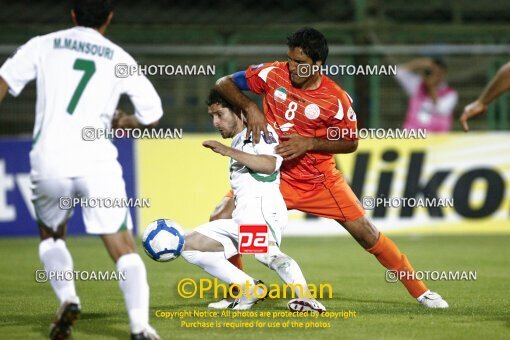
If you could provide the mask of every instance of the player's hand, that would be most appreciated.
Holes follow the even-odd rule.
[[[301,156],[308,151],[312,150],[313,146],[313,138],[308,137],[304,137],[300,135],[296,134],[292,134],[287,136],[282,136],[280,143],[275,149],[276,153],[280,155],[286,160],[291,160]]]
[[[468,120],[473,117],[479,115],[483,113],[487,110],[487,105],[483,104],[480,100],[476,100],[465,107],[463,112],[459,120],[464,131],[467,132],[469,131],[469,127],[467,123]]]
[[[203,146],[207,148],[210,148],[211,150],[224,156],[227,156],[227,153],[230,148],[221,143],[217,141],[211,140],[207,140],[202,143]]]
[[[252,141],[254,144],[258,144],[260,140],[262,130],[267,139],[269,135],[267,128],[267,121],[263,112],[259,109],[257,105],[253,105],[251,109],[246,111],[247,121],[247,128],[246,139],[250,139],[250,133],[252,136]]]
[[[117,109],[114,114],[111,125],[113,129],[121,128],[120,124],[119,123],[121,119],[122,118],[128,116],[127,113],[119,109]]]

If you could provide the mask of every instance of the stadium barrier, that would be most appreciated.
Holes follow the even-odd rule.
[[[352,35],[333,28],[324,30],[330,44],[327,64],[334,72],[329,73],[330,78],[345,89],[354,100],[360,126],[375,128],[392,128],[401,126],[408,103],[407,96],[391,72],[369,72],[375,68],[389,70],[416,57],[425,56],[441,56],[448,65],[448,82],[459,94],[459,101],[455,109],[455,115],[459,115],[464,107],[478,96],[483,87],[507,61],[510,48],[504,37],[509,36],[504,28],[500,30],[482,29],[463,29],[455,33],[434,26],[427,30],[432,36],[416,29],[399,29],[397,42],[389,43],[383,36],[371,35],[371,44],[357,44]],[[148,77],[161,96],[164,112],[172,112],[176,114],[165,114],[160,121],[160,127],[182,128],[187,132],[199,133],[214,132],[208,116],[204,114],[204,100],[217,79],[224,75],[247,68],[251,64],[286,59],[285,30],[270,30],[263,34],[259,30],[234,33],[224,44],[204,32],[197,36],[207,40],[198,44],[189,36],[179,33],[169,35],[179,40],[166,39],[157,44],[135,40],[122,45],[137,61],[141,67],[170,70],[170,72],[148,72]],[[36,98],[35,83],[31,83],[17,99],[8,95],[2,103],[2,110],[5,114],[0,115],[0,135],[17,135],[31,133],[34,123],[33,104]],[[510,115],[509,94],[504,94],[491,104],[485,117],[471,122],[472,127],[487,130],[508,130],[510,126],[508,119]],[[215,70],[206,74],[179,75],[171,70],[187,66],[205,66]],[[0,44],[0,60],[4,60],[15,51],[22,41],[15,44],[6,42]],[[132,106],[127,97],[122,96],[118,107],[127,112],[132,112]],[[453,129],[460,131],[460,125],[455,121]],[[144,34],[134,33],[128,36],[135,37]],[[398,35],[389,33],[387,39]],[[260,102],[261,98],[253,98]]]
[[[338,166],[367,210],[367,214],[381,230],[405,233],[477,233],[510,232],[510,149],[508,133],[455,133],[438,135],[428,134],[426,139],[362,139],[355,154],[337,155]],[[210,213],[229,189],[228,160],[203,147],[201,143],[208,139],[221,140],[217,134],[190,134],[181,139],[143,139],[134,141],[127,139],[116,141],[127,187],[128,197],[150,198],[151,206],[131,210],[140,235],[146,225],[158,218],[173,219],[188,230],[208,221]],[[32,142],[27,139],[1,139],[0,144],[0,236],[15,235],[37,235],[31,202],[28,155]],[[285,233],[292,235],[340,234],[346,232],[333,221],[291,210],[289,224]],[[84,229],[78,208],[69,225],[70,234],[83,234]]]
[[[357,153],[337,156],[337,164],[362,202],[364,198],[386,198],[386,206],[380,205],[367,211],[368,215],[381,230],[396,232],[456,232],[460,233],[479,232],[510,232],[510,133],[452,133],[440,135],[428,134],[426,139],[361,139]],[[152,197],[151,209],[143,209],[140,214],[142,227],[157,218],[173,219],[188,230],[207,221],[215,206],[229,189],[228,178],[228,160],[202,147],[201,142],[207,139],[218,139],[217,135],[187,135],[181,140],[141,140],[137,142],[140,192],[141,197]],[[319,218],[312,218],[302,213],[292,211],[286,233],[304,235],[346,233],[335,221]],[[424,191],[429,201],[420,200]],[[404,201],[407,207],[402,207]]]
[[[35,236],[39,234],[36,224],[34,208],[31,202],[31,188],[29,155],[32,145],[32,140],[28,138],[9,139],[0,139],[0,236]],[[128,197],[135,197],[135,191],[134,142],[128,139],[114,141],[119,153],[119,162],[121,163]],[[68,225],[68,234],[85,234],[85,229],[81,215],[81,207],[76,207],[73,215]],[[133,221],[137,220],[138,210],[131,208]]]

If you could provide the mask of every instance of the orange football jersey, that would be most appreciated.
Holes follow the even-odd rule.
[[[264,95],[263,102],[263,109],[269,124],[273,126],[280,138],[290,134],[297,134],[308,137],[353,140],[357,139],[356,132],[357,128],[356,115],[352,107],[352,99],[343,89],[323,74],[320,86],[314,90],[302,90],[292,86],[287,62],[275,62],[251,66],[246,71],[247,84],[252,92]],[[334,158],[332,154],[314,152],[308,152],[296,159],[284,162],[281,168],[281,175],[283,179],[290,180],[298,186],[300,181],[303,185],[324,182],[327,176],[337,174]]]

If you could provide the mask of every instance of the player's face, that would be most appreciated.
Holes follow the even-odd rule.
[[[242,121],[233,111],[228,108],[224,107],[220,104],[213,104],[208,107],[208,113],[212,118],[214,127],[219,131],[223,138],[231,138],[235,136],[242,128]]]
[[[310,57],[306,55],[300,47],[296,47],[294,48],[289,48],[287,53],[288,57],[288,64],[291,81],[294,86],[299,88],[305,83],[315,76],[315,73],[311,72],[311,67],[314,63]],[[321,64],[319,62],[315,64]]]

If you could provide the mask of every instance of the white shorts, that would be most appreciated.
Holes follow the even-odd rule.
[[[126,199],[125,183],[121,176],[106,175],[108,176],[99,176],[47,179],[32,181],[33,202],[38,222],[56,231],[59,225],[65,223],[72,215],[74,210],[68,201],[77,197],[84,200],[89,199]],[[81,204],[86,232],[90,234],[112,234],[124,230],[132,230],[132,221],[128,207],[109,206],[101,204]]]
[[[236,201],[236,207],[233,213],[233,219],[224,219],[216,220],[199,226],[194,230],[204,235],[221,243],[224,248],[225,256],[227,259],[238,253],[239,233],[239,225],[244,224],[264,224],[268,226],[268,236],[269,242],[275,242],[279,248],[281,241],[282,233],[286,226],[288,221],[287,210],[283,198],[280,200],[267,197],[251,197]]]

